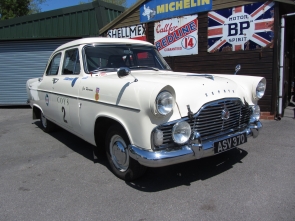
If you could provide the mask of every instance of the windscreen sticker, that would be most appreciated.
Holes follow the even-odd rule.
[[[105,72],[100,72],[96,75],[94,76],[97,76],[102,77],[107,75],[107,73]]]

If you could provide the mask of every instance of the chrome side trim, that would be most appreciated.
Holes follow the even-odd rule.
[[[202,143],[201,144],[197,133],[188,144],[178,147],[156,151],[151,151],[143,149],[134,145],[129,145],[128,148],[130,157],[136,160],[141,164],[145,166],[152,167],[161,167],[180,163],[193,160],[211,156],[215,155],[214,154],[214,147],[213,149],[214,142],[220,141],[225,139],[231,137],[244,133],[246,133],[247,137],[253,137],[253,138],[257,137],[259,130],[263,128],[261,122],[257,121],[242,131],[230,134],[225,135],[215,138],[213,138]]]
[[[104,102],[93,100],[86,98],[79,97],[70,95],[62,94],[50,91],[38,89],[37,91],[44,92],[49,94],[53,94],[56,95],[70,98],[74,99],[83,100],[81,101],[86,101],[94,103],[98,103],[109,106],[125,109],[137,112],[140,112],[140,109],[130,107],[119,105],[112,104]]]

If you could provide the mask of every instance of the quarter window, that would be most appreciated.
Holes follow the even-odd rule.
[[[80,64],[79,53],[78,49],[73,49],[66,51],[65,54],[63,66],[63,69],[62,74],[66,75],[71,74],[80,74]]]
[[[51,61],[46,71],[46,75],[57,75],[58,73],[59,68],[60,64],[61,54],[60,52],[59,54],[55,55]]]

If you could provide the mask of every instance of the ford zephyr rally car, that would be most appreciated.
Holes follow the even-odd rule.
[[[231,149],[248,141],[248,137],[256,137],[262,126],[259,120],[260,116],[260,109],[256,102],[264,95],[266,87],[266,80],[262,77],[242,76],[231,74],[227,75],[183,73],[173,72],[154,46],[148,42],[128,39],[98,38],[84,38],[67,43],[57,48],[50,57],[42,78],[28,79],[27,84],[28,101],[33,111],[33,119],[40,119],[43,130],[50,133],[57,125],[67,130],[99,148],[104,148],[113,173],[121,179],[130,180],[137,178],[143,174],[147,167],[160,167],[215,155]]]

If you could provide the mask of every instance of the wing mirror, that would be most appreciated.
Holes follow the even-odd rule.
[[[130,75],[135,79],[134,82],[137,82],[138,80],[138,79],[134,77],[131,73],[131,70],[129,68],[125,67],[120,67],[122,68],[118,68],[117,71],[117,75],[119,78],[123,78],[129,75]]]
[[[131,72],[129,68],[125,67],[122,67],[117,69],[117,74],[119,78],[122,78],[128,76]]]
[[[236,75],[239,70],[241,69],[241,65],[239,64],[235,67],[235,71],[234,75]]]

